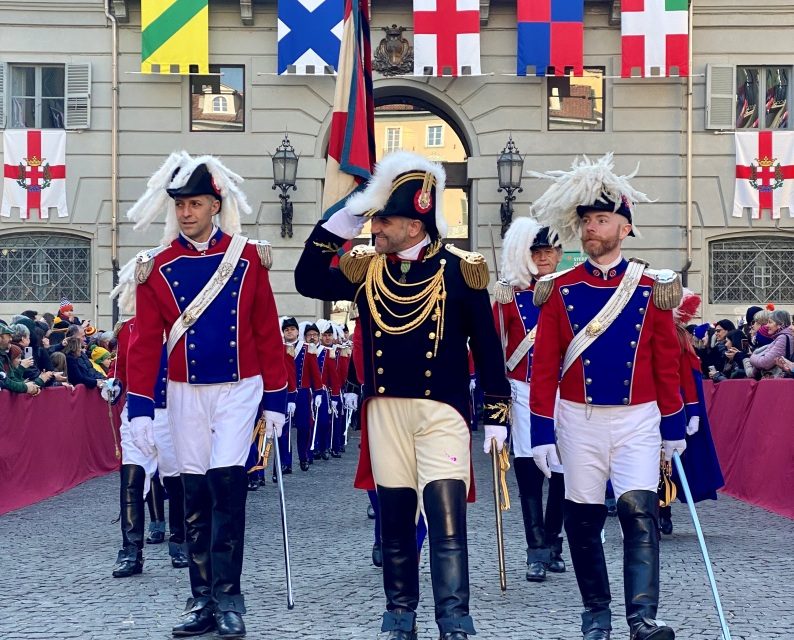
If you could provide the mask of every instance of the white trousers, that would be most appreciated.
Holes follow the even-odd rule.
[[[531,431],[530,427],[531,415],[529,403],[531,390],[529,383],[513,379],[509,379],[512,390],[512,412],[511,435],[514,453],[516,457],[532,457]],[[550,470],[556,473],[564,473],[564,465],[552,465]]]
[[[556,412],[556,434],[559,453],[566,470],[565,485],[566,499],[577,503],[603,504],[607,479],[611,479],[616,499],[628,491],[637,490],[657,491],[660,467],[661,436],[659,429],[661,415],[655,402],[631,406],[595,406],[560,400]]]
[[[122,464],[138,465],[144,468],[146,475],[144,495],[148,494],[151,478],[157,469],[161,477],[171,477],[179,475],[179,471],[170,428],[167,409],[155,409],[153,430],[156,452],[152,455],[145,455],[132,440],[128,415],[126,405],[121,414],[121,423],[120,432],[121,436]]]
[[[208,469],[245,465],[251,442],[251,438],[263,392],[262,376],[254,376],[235,383],[207,385],[191,385],[187,383],[168,381],[168,413],[179,473],[206,474]]]

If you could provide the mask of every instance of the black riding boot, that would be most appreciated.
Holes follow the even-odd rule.
[[[182,474],[181,478],[184,490],[185,526],[185,534],[188,553],[188,564],[192,595],[188,600],[186,608],[182,616],[183,620],[173,628],[172,633],[176,636],[189,636],[202,634],[215,629],[214,606],[212,595],[212,571],[210,554],[212,519],[212,503],[207,476],[200,474]]]
[[[582,614],[582,631],[584,640],[609,640],[611,628],[611,612],[609,606],[611,599],[607,569],[601,539],[601,533],[606,519],[607,511],[604,505],[576,503],[565,499],[564,508],[564,516],[565,528],[576,577],[585,610]]]
[[[387,602],[382,624],[381,631],[387,633],[385,640],[416,640],[417,636],[415,612],[419,602],[419,562],[416,545],[416,516],[418,503],[416,491],[411,488],[387,488],[378,486],[377,490],[381,519],[381,546],[384,590]]]
[[[563,514],[565,487],[563,473],[552,472],[549,482],[549,488],[545,513],[544,526],[547,545],[550,551],[550,560],[548,566],[548,571],[555,573],[565,572],[566,566],[561,554],[563,540],[561,535],[563,524]]]
[[[240,591],[240,578],[242,570],[245,523],[245,504],[247,496],[247,475],[244,467],[240,466],[209,469],[207,475],[212,501],[212,534],[211,559],[213,580],[212,592],[215,603],[215,619],[219,636],[223,638],[243,638],[247,632],[241,615],[246,612],[243,596]]]
[[[142,572],[143,562],[142,554],[145,516],[143,493],[145,478],[145,472],[142,466],[126,464],[121,466],[120,473],[120,520],[123,545],[117,556],[117,560],[112,572],[113,577],[128,577]]]
[[[185,523],[184,492],[181,477],[163,477],[162,482],[169,497],[168,517],[169,523],[169,553],[173,568],[184,568],[188,566],[185,541]]]
[[[165,520],[164,491],[159,476],[157,474],[151,479],[150,490],[146,497],[146,501],[150,515],[149,534],[146,539],[146,544],[160,544],[164,542],[165,538]]]
[[[629,625],[631,640],[672,640],[675,636],[673,629],[657,623],[655,619],[659,600],[659,545],[658,522],[658,497],[656,491],[634,490],[623,494],[617,502],[618,513],[624,537],[624,588],[627,620]]]
[[[466,515],[466,484],[461,480],[436,480],[426,485],[423,491],[423,500],[427,523],[430,552],[430,565],[435,607],[435,617],[443,640],[464,640],[475,633],[473,621],[469,613],[469,584]]]
[[[662,534],[667,535],[671,535],[673,531],[673,525],[671,517],[671,507],[669,504],[668,506],[659,508],[659,529]]]
[[[540,583],[546,579],[546,570],[551,558],[544,528],[542,494],[544,475],[537,467],[532,458],[524,457],[515,457],[514,464],[521,502],[527,549],[527,565],[526,580]]]

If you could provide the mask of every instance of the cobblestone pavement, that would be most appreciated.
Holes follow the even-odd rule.
[[[188,571],[171,569],[166,545],[146,546],[144,574],[126,579],[113,579],[110,574],[120,539],[118,525],[111,523],[118,511],[118,478],[113,474],[84,484],[63,495],[0,518],[0,597],[4,610],[0,618],[0,640],[68,639],[167,639],[189,592]],[[245,618],[251,640],[295,638],[317,640],[376,639],[383,605],[380,570],[371,566],[372,522],[366,518],[367,495],[352,488],[358,440],[353,438],[343,459],[316,462],[309,472],[286,477],[296,606],[291,612],[286,609],[283,560],[276,487],[272,483],[249,496],[243,588],[249,613]],[[737,640],[787,638],[794,627],[794,522],[724,496],[716,502],[701,503],[699,509],[733,639]],[[529,584],[524,579],[524,544],[517,490],[510,477],[514,508],[504,516],[509,590],[499,593],[488,459],[479,451],[480,434],[475,434],[476,470],[479,500],[469,511],[472,611],[480,638],[506,640],[558,640],[578,638],[580,602],[573,571],[551,575],[545,584]],[[678,639],[719,639],[719,626],[693,527],[684,504],[673,505],[674,534],[662,540],[662,602],[660,617],[676,628]],[[622,606],[620,533],[616,519],[608,519],[605,544],[614,597],[615,638],[628,638]],[[419,614],[420,638],[436,640],[426,547],[422,556],[422,602]]]

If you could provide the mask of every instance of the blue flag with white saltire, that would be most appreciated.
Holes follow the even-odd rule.
[[[278,0],[278,73],[282,75],[322,75],[336,72],[339,60],[344,14],[344,0]]]

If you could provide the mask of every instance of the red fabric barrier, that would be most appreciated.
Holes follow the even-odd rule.
[[[109,422],[107,404],[96,389],[90,390],[79,384],[73,391],[65,387],[47,388],[37,397],[0,391],[0,514],[26,506],[68,490],[80,483],[118,469],[120,462],[115,456],[114,441]],[[114,407],[114,421],[117,439],[121,402]]]
[[[704,393],[714,441],[725,480],[724,493],[794,519],[794,493],[790,490],[794,483],[794,379],[769,379],[758,382],[751,380],[727,380],[716,384],[704,380]]]

